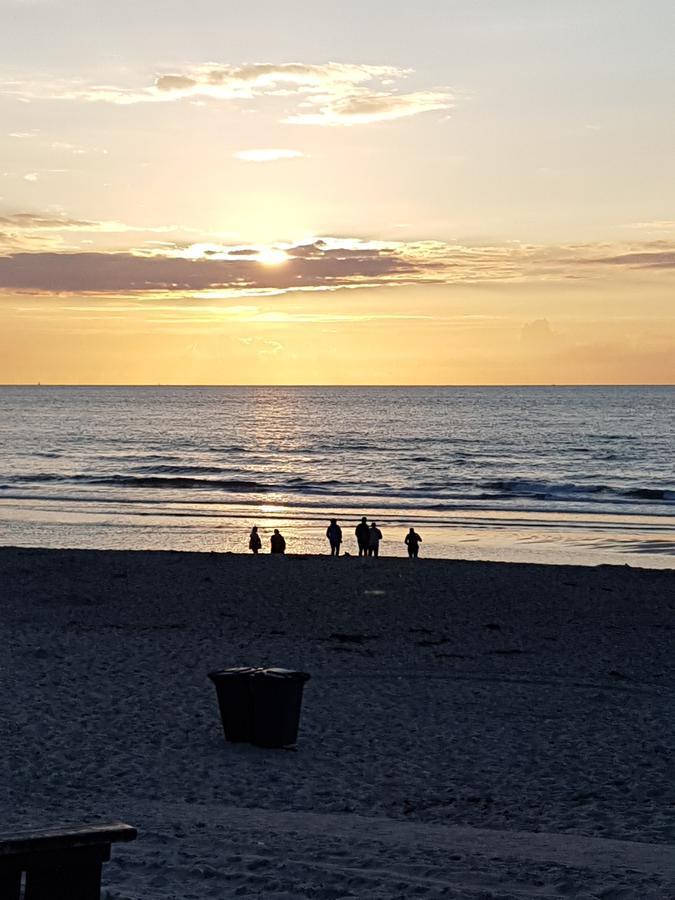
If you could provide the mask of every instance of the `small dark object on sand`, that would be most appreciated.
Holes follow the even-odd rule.
[[[376,640],[378,636],[372,636],[360,634],[338,633],[333,633],[329,636],[329,640],[334,640],[343,643],[347,643],[362,644],[370,640]]]
[[[616,670],[612,670],[608,672],[609,676],[617,680],[625,680],[627,681],[631,679],[626,675]]]
[[[596,800],[600,799],[599,795],[596,792],[590,791],[586,792],[580,792],[574,795],[570,798],[572,802],[587,802],[592,800]]]

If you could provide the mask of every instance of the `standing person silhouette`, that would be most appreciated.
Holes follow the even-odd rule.
[[[372,521],[369,531],[369,535],[368,556],[378,557],[379,553],[379,544],[382,539],[382,532],[377,527],[376,523]]]
[[[277,528],[275,528],[270,540],[271,554],[285,554],[286,544],[285,540]]]
[[[336,519],[331,519],[329,527],[327,528],[326,535],[329,541],[331,550],[331,556],[339,556],[340,548],[342,541],[342,531]]]
[[[262,546],[262,542],[258,532],[257,526],[253,526],[251,531],[248,545],[250,550],[257,555]]]
[[[417,558],[419,551],[419,545],[422,541],[422,537],[413,530],[415,529],[411,527],[405,538],[405,543],[408,549],[408,556],[411,558]]]
[[[354,531],[357,539],[359,557],[368,555],[370,536],[370,530],[367,523],[367,519],[364,515]]]

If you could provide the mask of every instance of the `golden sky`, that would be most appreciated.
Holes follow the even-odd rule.
[[[262,2],[242,11],[206,0],[156,5],[92,2],[78,9],[66,0],[0,0],[5,27],[0,37],[0,383],[429,384],[674,383],[675,379],[675,117],[674,6],[653,0],[650,17],[634,2],[544,4],[513,0],[498,5],[484,0],[424,0],[400,12],[377,0],[364,5],[349,0],[308,18],[306,4]]]

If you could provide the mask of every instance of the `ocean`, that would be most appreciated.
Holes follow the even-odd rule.
[[[16,546],[194,550],[245,552],[251,525],[258,525],[266,551],[272,528],[280,528],[292,553],[328,552],[325,530],[330,517],[338,517],[345,535],[344,551],[355,553],[354,526],[362,514],[377,522],[383,533],[382,555],[405,555],[404,536],[411,525],[423,536],[421,556],[594,564],[611,563],[675,568],[675,387],[483,387],[401,388],[345,387],[26,387],[0,387],[0,544]]]

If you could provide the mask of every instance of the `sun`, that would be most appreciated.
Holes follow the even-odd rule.
[[[266,266],[275,266],[280,265],[288,261],[290,258],[287,253],[283,250],[275,248],[262,248],[255,256],[256,261]]]

